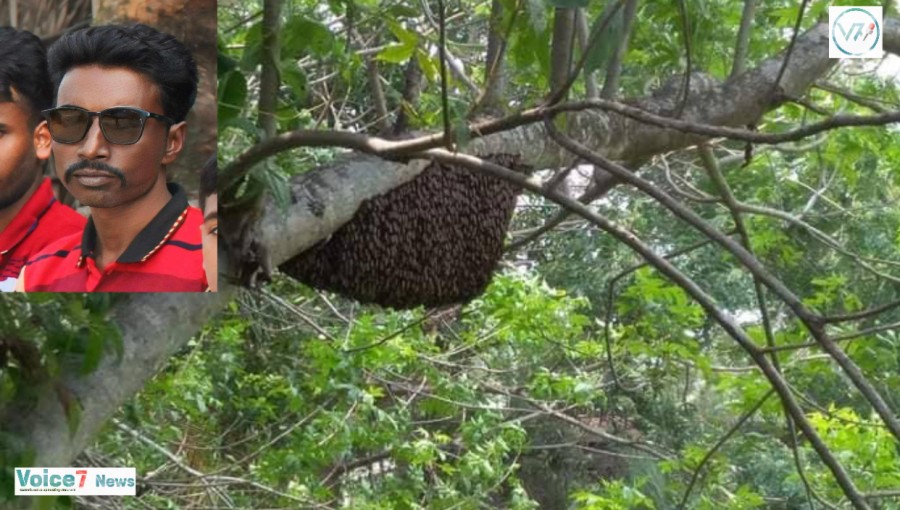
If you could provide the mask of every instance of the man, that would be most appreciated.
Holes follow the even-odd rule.
[[[71,194],[90,209],[90,217],[82,233],[59,240],[25,265],[16,288],[28,291],[110,291],[115,292],[202,291],[208,288],[202,266],[200,230],[201,211],[188,205],[186,194],[178,184],[166,184],[166,166],[172,163],[183,149],[186,129],[185,119],[197,95],[197,67],[190,53],[178,39],[143,24],[98,26],[67,33],[52,46],[48,55],[50,73],[56,88],[56,107],[43,112],[46,122],[40,126],[49,132],[57,173]]]
[[[217,280],[218,276],[217,265],[217,238],[218,234],[217,219],[217,170],[216,157],[212,156],[206,163],[201,171],[199,201],[204,219],[201,227],[202,237],[203,266],[209,286],[208,291],[217,292]]]
[[[84,218],[55,199],[49,178],[43,177],[42,170],[46,155],[38,156],[34,147],[49,147],[50,139],[46,132],[36,129],[41,120],[40,111],[50,106],[52,99],[52,85],[48,72],[45,50],[40,40],[33,34],[7,27],[0,27],[0,292],[14,290],[18,276],[25,262],[52,241],[81,231],[85,223]]]

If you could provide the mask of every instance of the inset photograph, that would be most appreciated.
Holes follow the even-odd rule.
[[[4,157],[0,170],[0,286],[3,291],[46,292],[200,292],[217,289],[217,249],[203,247],[217,244],[215,159],[216,137],[214,36],[216,24],[214,1],[139,2],[115,1],[20,2],[8,0],[0,4],[0,12],[8,14],[9,26],[0,27],[0,119]]]

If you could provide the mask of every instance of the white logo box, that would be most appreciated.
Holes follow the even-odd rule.
[[[134,496],[136,492],[136,468],[60,467],[16,467],[14,474],[15,496],[80,495],[102,496],[103,495]]]
[[[883,8],[879,6],[829,6],[829,58],[882,58],[883,54],[882,38],[883,26]]]

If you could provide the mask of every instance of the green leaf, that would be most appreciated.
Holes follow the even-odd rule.
[[[394,20],[388,20],[388,27],[400,43],[389,46],[381,51],[376,57],[376,59],[392,63],[402,63],[408,61],[414,54],[419,43],[417,34],[404,28]]]
[[[251,172],[255,178],[261,182],[266,190],[270,193],[279,209],[285,211],[290,202],[290,187],[288,182],[288,178],[270,158],[262,164],[255,167]]]
[[[247,87],[246,80],[243,74],[239,70],[234,70],[219,78],[218,95],[218,122],[221,124],[239,115],[245,103],[247,95]]]
[[[39,496],[34,499],[32,506],[31,505],[32,510],[54,510],[60,508],[67,508],[64,504],[60,505],[59,496]]]
[[[385,47],[376,57],[376,59],[392,63],[402,63],[408,61],[412,56],[416,49],[415,45],[410,46],[401,44]]]
[[[258,126],[249,119],[245,117],[233,117],[223,120],[219,118],[219,126],[221,130],[228,127],[232,127],[239,129],[252,136],[254,140],[258,140],[261,136],[261,131]]]
[[[82,413],[82,408],[80,404],[74,396],[74,395],[69,394],[62,403],[66,419],[70,438],[74,436],[79,427]]]
[[[396,36],[399,42],[404,45],[411,46],[416,46],[418,43],[418,35],[414,32],[408,30],[404,28],[398,23],[392,20],[388,20],[388,27],[392,33]]]
[[[590,72],[605,68],[610,59],[618,47],[621,42],[624,25],[624,10],[620,6],[607,23],[603,32],[598,36],[596,41],[591,47],[585,63],[585,71]],[[591,34],[597,33],[603,23],[603,20],[609,16],[610,9],[615,9],[619,3],[611,2],[607,6],[595,21]]]
[[[81,369],[83,375],[93,372],[98,366],[103,354],[103,350],[105,343],[105,331],[101,328],[91,325],[87,342],[85,349],[84,357]]]
[[[302,98],[306,96],[308,83],[306,74],[297,66],[295,62],[290,60],[286,61],[282,61],[280,67],[280,74],[283,82],[289,86],[294,93],[295,97]]]
[[[394,19],[405,18],[414,18],[420,16],[420,11],[412,7],[404,5],[399,4],[397,5],[392,5],[386,9],[385,13],[389,15]]]
[[[262,33],[262,22],[256,22],[247,32],[244,44],[244,51],[240,61],[240,68],[246,72],[250,72],[254,71],[261,61]]]
[[[237,67],[238,63],[237,61],[219,51],[217,54],[217,72],[219,76],[223,76]]]
[[[416,55],[419,65],[423,72],[427,80],[431,83],[436,83],[439,79],[439,65],[436,58],[432,58],[428,53],[421,49],[416,52]]]
[[[450,102],[450,110],[449,114],[451,118],[451,127],[453,139],[459,150],[463,150],[470,140],[468,127],[468,123],[465,117],[467,104],[458,101]]]
[[[284,26],[282,31],[281,56],[286,59],[298,59],[308,53],[319,57],[328,55],[341,45],[335,44],[335,37],[325,25],[302,16],[297,16],[289,20]]]

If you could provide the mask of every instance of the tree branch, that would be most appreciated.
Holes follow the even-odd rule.
[[[279,70],[280,60],[280,50],[279,35],[281,23],[281,0],[264,0],[261,60],[262,64],[260,79],[259,116],[259,125],[262,129],[265,138],[272,138],[277,132],[277,95],[280,82]]]
[[[123,302],[116,305],[111,319],[122,329],[123,353],[121,360],[110,354],[105,355],[96,371],[81,377],[80,363],[62,367],[58,382],[70,391],[81,407],[81,414],[77,429],[73,435],[69,434],[67,418],[53,388],[43,388],[38,391],[33,408],[9,419],[3,425],[3,430],[15,432],[35,451],[34,466],[67,466],[91,442],[109,417],[145,385],[147,380],[163,367],[170,357],[186,343],[232,295],[235,289],[224,285],[218,293],[199,294],[177,293],[132,294]]]
[[[719,308],[708,294],[667,260],[656,253],[632,233],[623,229],[576,201],[554,190],[545,190],[525,176],[472,156],[433,149],[426,153],[434,159],[448,163],[462,165],[514,183],[529,191],[542,195],[565,207],[599,227],[637,252],[655,268],[684,290],[748,353],[770,382],[795,421],[823,462],[830,470],[844,493],[857,509],[870,508],[843,468],[818,435],[794,397],[788,384],[774,368],[766,355],[741,328],[734,319]]]
[[[745,68],[747,51],[749,47],[750,37],[756,3],[756,0],[744,0],[744,4],[740,26],[735,47],[735,51],[732,68],[730,75],[730,80],[743,72]]]
[[[894,437],[900,442],[900,420],[887,405],[882,396],[865,377],[859,368],[833,340],[824,332],[824,319],[804,305],[800,299],[779,280],[769,273],[761,263],[740,245],[714,228],[693,211],[650,183],[600,155],[587,149],[582,145],[561,134],[548,119],[545,125],[553,138],[563,146],[585,160],[603,168],[626,183],[630,184],[652,197],[678,217],[701,232],[734,255],[749,272],[763,283],[785,303],[824,349],[841,368],[881,418]]]
[[[607,72],[602,91],[601,90],[600,97],[606,99],[613,99],[617,94],[622,65],[622,63],[628,48],[633,22],[635,18],[638,0],[626,0],[623,19],[622,38],[611,58],[607,67]],[[588,95],[589,99],[596,97]]]

